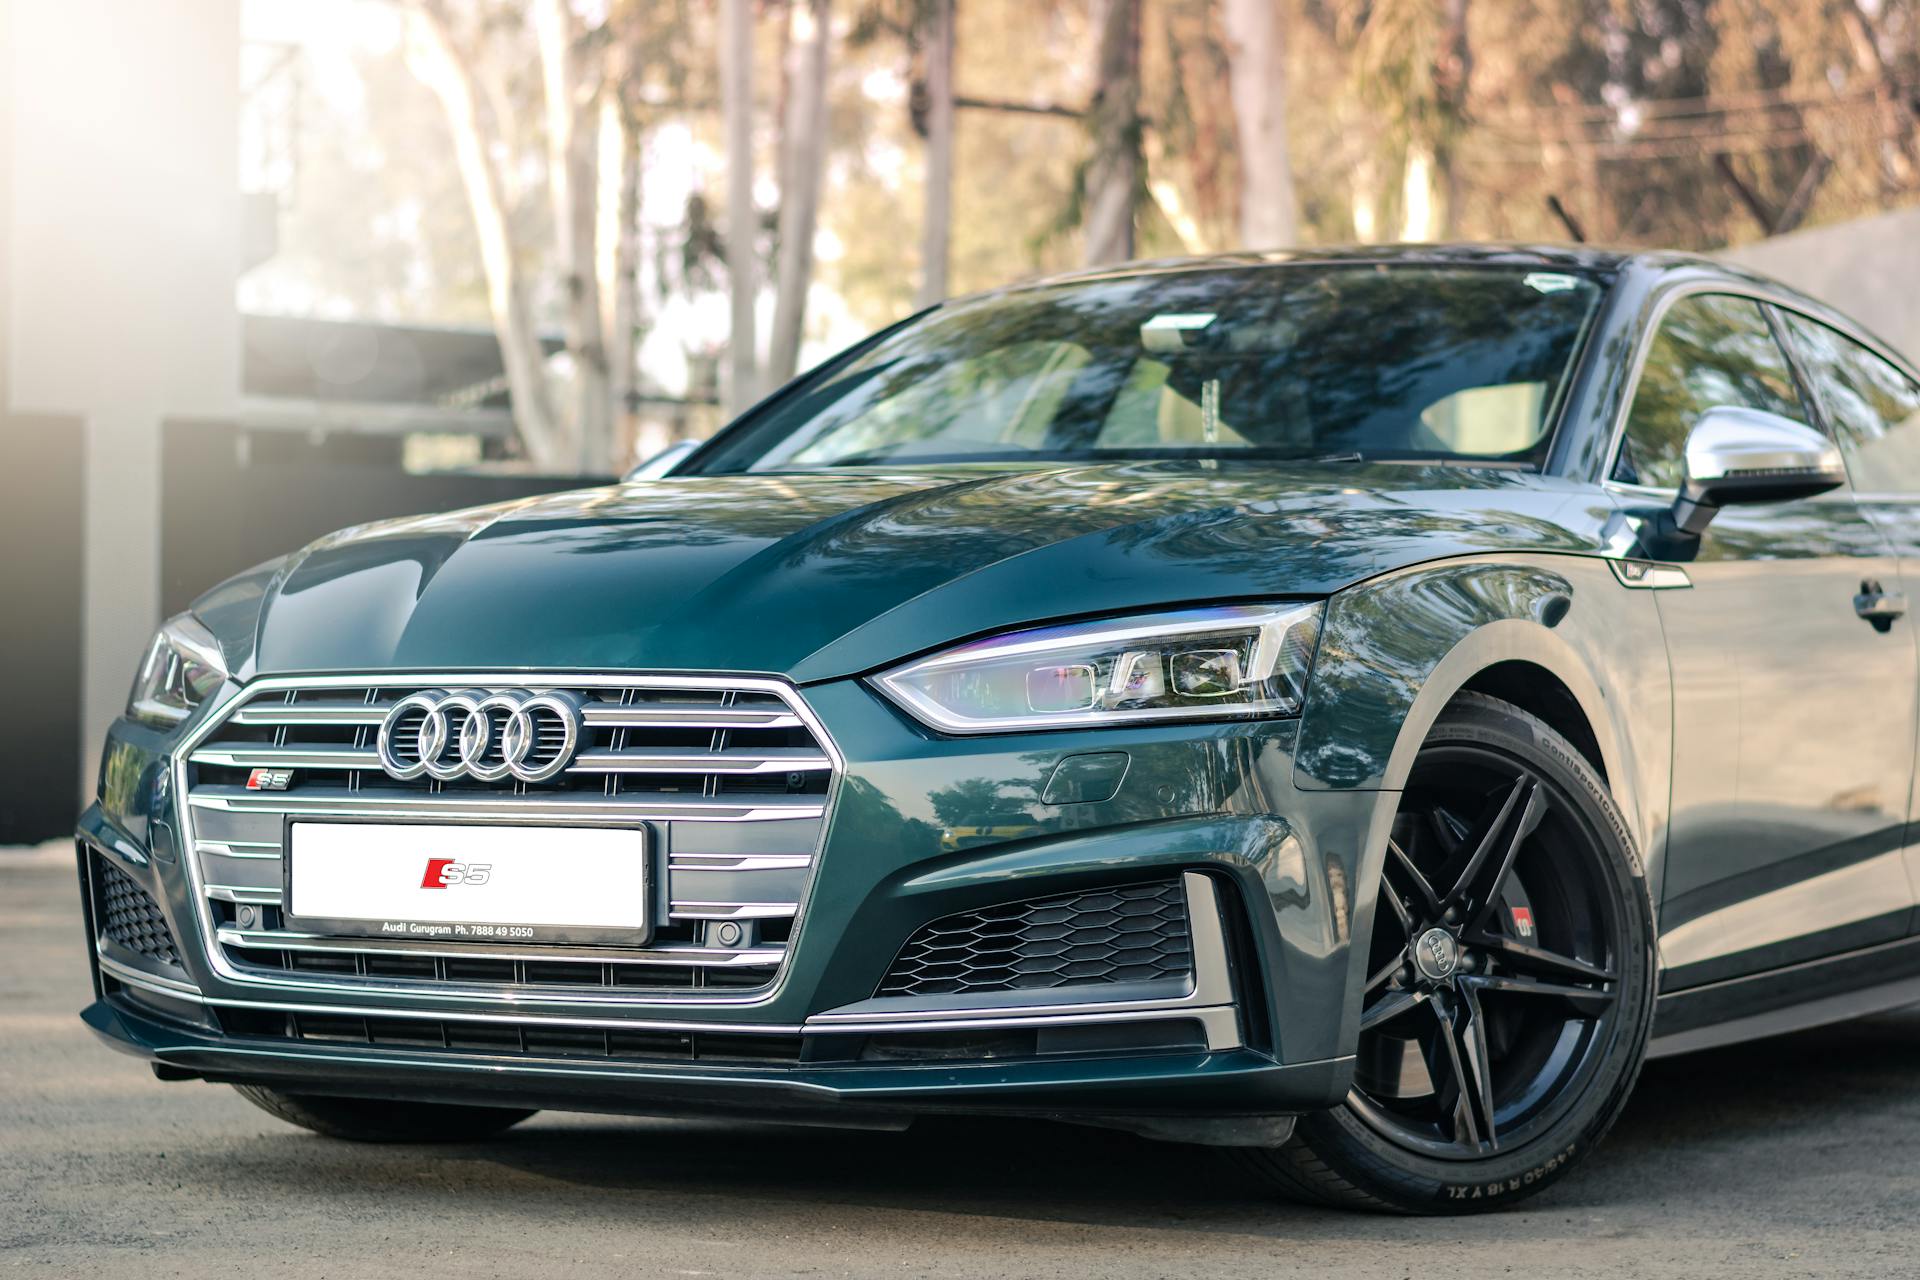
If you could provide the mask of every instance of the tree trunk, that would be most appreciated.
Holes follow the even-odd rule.
[[[503,179],[492,157],[492,143],[479,112],[473,67],[454,40],[441,6],[428,0],[415,8],[415,31],[420,37],[409,60],[417,77],[439,98],[450,129],[455,157],[473,216],[487,287],[489,306],[507,380],[516,430],[528,457],[543,470],[559,470],[568,462],[564,438],[555,420],[546,385],[544,357],[533,321],[525,280],[515,260],[508,224]]]
[[[1141,168],[1140,76],[1139,72],[1140,0],[1098,0],[1095,10],[1099,34],[1095,90],[1090,112],[1094,151],[1085,174],[1085,261],[1090,265],[1121,261],[1134,257],[1134,215]]]
[[[1380,194],[1377,162],[1370,153],[1360,157],[1353,165],[1350,178],[1350,211],[1355,241],[1363,244],[1372,243],[1378,239],[1380,228],[1379,206]]]
[[[639,291],[640,137],[638,123],[631,109],[610,91],[603,100],[600,134],[602,150],[601,163],[600,225],[598,231],[600,291],[604,313],[603,324],[609,355],[609,396],[614,416],[614,437],[610,460],[616,473],[658,449],[641,440],[632,398],[636,387],[639,338]]]
[[[1882,54],[1877,33],[1859,2],[1841,5],[1840,16],[1856,65],[1873,83],[1876,113],[1881,131],[1882,160],[1888,187],[1896,191],[1912,184],[1916,171],[1914,151],[1920,150],[1920,113],[1902,93],[1898,75]]]
[[[1231,91],[1239,144],[1240,167],[1239,226],[1242,247],[1260,249],[1292,247],[1297,238],[1297,206],[1287,135],[1287,82],[1285,20],[1278,0],[1226,0],[1224,15]]]
[[[1436,178],[1434,148],[1422,141],[1413,141],[1407,148],[1403,177],[1401,206],[1402,216],[1401,241],[1409,243],[1433,242],[1444,221],[1441,190]]]
[[[831,33],[831,0],[795,0],[790,14],[789,89],[782,132],[782,185],[779,224],[779,252],[776,295],[767,378],[770,387],[782,384],[795,376],[813,267],[813,246],[826,151],[826,84]]]
[[[607,351],[600,307],[596,253],[598,178],[597,104],[600,79],[585,68],[575,50],[579,32],[567,0],[540,0],[534,11],[544,89],[550,189],[554,211],[557,252],[566,304],[565,333],[575,387],[574,432],[577,468],[583,472],[601,471],[610,466],[612,409]]]
[[[922,274],[915,301],[918,307],[931,306],[948,296],[949,284],[955,111],[953,70],[955,55],[955,0],[930,0],[930,16],[923,45],[926,63],[927,102],[923,224],[921,254]]]
[[[724,49],[722,58],[723,94],[728,173],[725,247],[731,306],[729,349],[730,374],[726,391],[726,412],[729,417],[739,414],[758,398],[757,345],[755,315],[757,289],[756,250],[757,213],[753,197],[754,175],[752,113],[754,0],[723,0]]]

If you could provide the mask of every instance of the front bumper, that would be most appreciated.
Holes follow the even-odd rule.
[[[1357,988],[1349,940],[1371,911],[1373,827],[1383,821],[1381,793],[1294,790],[1291,721],[959,740],[931,738],[851,681],[805,692],[846,758],[846,771],[811,896],[778,985],[749,999],[479,997],[474,995],[233,982],[210,966],[176,845],[167,740],[132,724],[115,726],[103,775],[103,800],[81,823],[82,878],[91,857],[106,858],[156,897],[181,944],[177,969],[96,945],[97,1000],[84,1017],[101,1036],[154,1062],[160,1073],[332,1093],[647,1113],[710,1111],[862,1125],[922,1112],[1219,1117],[1301,1113],[1336,1103],[1348,1087]],[[927,921],[990,903],[1124,881],[1149,873],[1180,876],[1196,927],[1194,981],[1186,992],[1074,989],[954,998],[872,998],[903,940]],[[1049,805],[1036,801],[1062,758],[1096,750],[1130,755],[1125,785],[1107,800]],[[377,1028],[430,1024],[522,1029],[507,1053],[458,1044],[399,1044]],[[746,1063],[694,1051],[677,1059],[618,1052],[622,1035],[783,1045]],[[276,1018],[373,1027],[361,1043],[262,1032]],[[605,1034],[608,1052],[588,1059],[540,1051],[562,1033]],[[1029,797],[1019,824],[1004,821],[1010,797]]]

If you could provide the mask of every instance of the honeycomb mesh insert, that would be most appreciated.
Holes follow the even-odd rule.
[[[878,996],[905,996],[1001,991],[1182,978],[1191,971],[1191,947],[1185,901],[1178,877],[1159,881],[1020,901],[946,917],[924,926],[908,940],[880,986]]]
[[[95,877],[100,931],[108,940],[125,949],[168,965],[179,966],[179,959],[167,923],[156,901],[128,876],[110,863],[95,855]]]

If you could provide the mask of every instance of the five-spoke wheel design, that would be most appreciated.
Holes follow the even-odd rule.
[[[1380,891],[1361,1020],[1359,1059],[1349,1107],[1383,1138],[1430,1157],[1473,1160],[1531,1140],[1580,1095],[1609,1042],[1619,994],[1621,920],[1599,833],[1569,795],[1547,775],[1504,753],[1463,742],[1429,747],[1418,759],[1393,827]]]

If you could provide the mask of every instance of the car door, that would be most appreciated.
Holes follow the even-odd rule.
[[[1845,457],[1858,504],[1888,538],[1901,566],[1902,594],[1910,600],[1920,594],[1920,383],[1890,360],[1840,331],[1795,312],[1783,312],[1786,330],[1818,404]],[[1920,899],[1920,795],[1910,796],[1906,850],[1909,879]],[[1908,932],[1920,932],[1920,909],[1917,905]]]
[[[1724,508],[1681,564],[1692,586],[1658,593],[1674,689],[1674,765],[1661,920],[1665,991],[1732,978],[1902,937],[1915,903],[1904,859],[1915,734],[1915,651],[1911,619],[1862,618],[1855,597],[1900,580],[1888,541],[1844,488],[1810,500]],[[1702,292],[1681,297],[1665,311],[1643,362],[1612,476],[1625,506],[1668,500],[1680,480],[1685,437],[1701,411],[1720,405],[1742,405],[1817,424],[1766,309],[1752,298]]]

